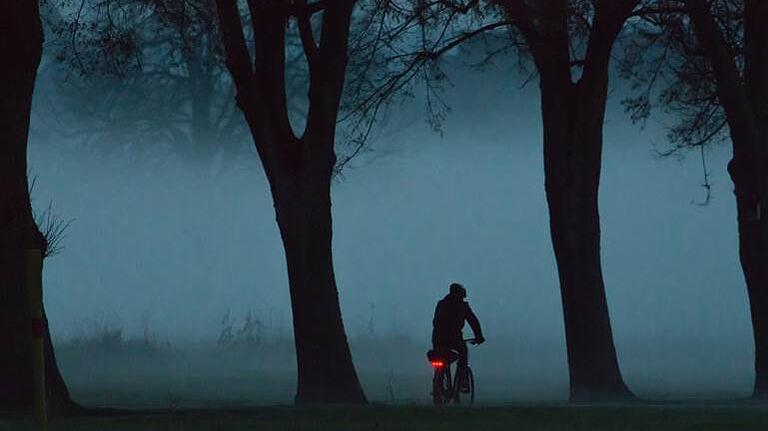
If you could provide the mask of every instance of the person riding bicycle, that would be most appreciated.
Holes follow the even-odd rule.
[[[474,343],[481,344],[485,341],[479,321],[466,301],[466,291],[460,283],[452,283],[446,296],[437,303],[433,321],[432,343],[435,350],[454,350],[459,353],[458,368],[460,376],[465,376],[468,363],[468,350],[463,338],[462,330],[465,322],[468,322],[474,334]],[[466,384],[465,378],[462,383]]]

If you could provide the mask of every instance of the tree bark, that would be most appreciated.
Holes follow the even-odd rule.
[[[0,357],[0,410],[27,410],[32,404],[31,324],[25,277],[25,248],[31,246],[45,249],[45,239],[33,221],[27,179],[27,144],[32,97],[38,65],[41,59],[43,38],[37,2],[2,0],[0,4],[0,55],[3,65],[0,69],[0,169],[0,348],[3,353]],[[70,396],[57,367],[46,322],[45,336],[46,383],[50,408],[55,410],[73,406]]]
[[[350,19],[355,0],[338,0],[327,4],[323,10],[319,45],[315,43],[308,15],[297,15],[302,36],[302,45],[309,64],[310,84],[307,125],[301,137],[296,137],[288,119],[285,73],[285,30],[290,14],[281,2],[249,2],[252,32],[257,35],[251,61],[236,2],[232,0],[216,0],[227,65],[237,88],[237,105],[244,113],[270,185],[286,258],[292,307],[298,374],[295,402],[299,404],[342,403],[367,403],[353,364],[342,320],[332,260],[331,180],[336,158],[334,150],[336,121],[345,77]]]
[[[602,151],[602,133],[607,96],[608,70],[612,46],[637,0],[597,1],[584,57],[581,61],[581,76],[575,83],[572,76],[571,39],[568,19],[571,12],[568,0],[549,0],[545,1],[499,0],[500,4],[525,37],[540,76],[544,144],[545,186],[550,218],[550,230],[559,276],[565,328],[570,382],[570,400],[575,402],[622,401],[635,399],[621,377],[613,339],[601,266],[600,229],[598,198]]]
[[[753,392],[753,398],[760,399],[768,399],[768,215],[763,214],[757,218],[755,211],[757,204],[756,200],[750,196],[740,193],[739,184],[735,188],[737,207],[739,243],[739,254],[747,288],[753,329],[755,360],[754,359],[755,377]]]
[[[285,251],[289,280],[298,371],[297,392],[295,398],[296,404],[345,403],[365,403],[366,401],[353,365],[341,316],[332,258],[332,227],[330,190],[331,170],[291,178],[288,173],[277,174],[284,178],[274,180],[277,184],[273,189],[276,213]]]
[[[709,4],[703,0],[688,0],[686,3],[696,37],[706,53],[715,76],[718,99],[726,114],[733,148],[733,157],[728,166],[736,197],[740,260],[745,279],[753,328],[755,359],[755,378],[752,397],[756,399],[768,399],[768,213],[768,106],[768,28],[765,24],[768,19],[768,2],[756,0],[746,0],[744,14],[744,69],[741,73],[721,29],[713,17]]]
[[[546,194],[549,208],[551,236],[559,274],[567,347],[570,383],[570,400],[577,402],[625,400],[634,398],[622,379],[618,364],[607,304],[601,264],[598,194],[601,165],[603,116],[605,109],[582,103],[586,96],[580,93],[580,84],[571,84],[566,87],[555,85],[542,78],[542,104],[544,132]]]
[[[768,153],[768,25],[768,2],[757,0],[745,0],[745,84],[755,118],[757,140],[752,146],[759,164],[757,179],[760,183],[755,187],[759,192],[759,204],[760,212],[752,221],[747,213],[744,218],[742,208],[746,211],[750,204],[738,202],[739,212],[740,256],[747,284],[754,333],[755,353],[755,382],[752,397],[756,399],[768,400],[768,212]]]

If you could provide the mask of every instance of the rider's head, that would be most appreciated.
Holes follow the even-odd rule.
[[[460,284],[458,283],[453,283],[450,285],[450,289],[449,291],[451,295],[457,296],[462,299],[467,297],[466,296],[466,291],[464,287]]]

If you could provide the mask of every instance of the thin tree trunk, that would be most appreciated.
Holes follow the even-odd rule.
[[[27,179],[27,144],[32,97],[36,75],[42,52],[42,29],[36,0],[20,2],[5,0],[0,2],[0,59],[3,64],[0,68],[0,170],[0,352],[0,410],[30,409],[32,402],[31,332],[29,305],[26,290],[24,250],[29,245],[45,249],[45,240],[33,221]],[[47,325],[45,332],[46,381],[49,405],[53,410],[72,406],[69,394],[56,365]]]
[[[297,393],[294,401],[298,404],[341,403],[365,403],[366,401],[353,365],[341,316],[332,258],[332,228],[330,186],[331,174],[330,170],[324,173],[279,181],[282,185],[274,188],[276,214],[285,250],[289,279],[298,372]]]
[[[591,105],[583,102],[591,99],[579,93],[579,84],[558,85],[542,77],[542,99],[546,192],[549,209],[551,236],[559,274],[567,347],[570,382],[570,400],[578,402],[613,400],[626,400],[634,398],[622,379],[615,349],[606,298],[601,263],[598,193],[601,163],[604,104]]]

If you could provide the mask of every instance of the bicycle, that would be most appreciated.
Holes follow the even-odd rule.
[[[460,381],[459,368],[457,365],[453,379],[451,375],[451,364],[459,359],[459,352],[454,349],[446,350],[430,350],[427,355],[432,367],[434,368],[432,395],[434,405],[441,405],[453,402],[457,404],[461,402],[461,393],[466,393],[469,399],[470,404],[474,403],[475,390],[475,386],[473,374],[471,368],[467,364],[466,371],[466,377],[468,380],[462,391],[462,385]],[[475,338],[462,340],[466,343],[478,344]]]

